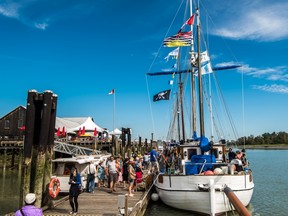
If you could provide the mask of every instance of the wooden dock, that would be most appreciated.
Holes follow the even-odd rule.
[[[119,195],[123,195],[128,194],[128,189],[124,189],[123,187],[119,186],[116,192],[108,193],[109,189],[106,187],[95,188],[94,193],[90,193],[84,192],[79,195],[78,199],[79,207],[77,215],[84,215],[107,216],[112,216],[121,215],[118,206],[118,199]],[[135,191],[133,197],[128,197],[128,215],[135,216],[144,215],[146,209],[152,192],[151,186],[148,190],[144,191]],[[63,198],[61,202],[51,209],[44,210],[44,215],[68,215],[71,210],[70,204],[69,204],[68,196]]]

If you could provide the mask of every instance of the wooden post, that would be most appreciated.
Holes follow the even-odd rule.
[[[21,180],[21,184],[24,187],[20,187],[20,201],[19,206],[20,208],[23,204],[25,195],[30,192],[30,178],[31,172],[32,152],[32,148],[34,141],[34,135],[35,119],[35,115],[36,111],[34,101],[34,97],[36,97],[37,92],[34,90],[30,90],[28,93],[27,105],[26,112],[25,133],[23,161],[23,166]]]
[[[128,145],[130,148],[131,144],[131,136],[130,129],[127,130],[129,130],[128,137]]]
[[[115,154],[118,155],[118,154],[122,155],[121,152],[120,145],[118,139],[115,135],[113,135],[114,139],[115,146],[116,152]]]
[[[139,147],[138,146],[140,154],[143,155],[143,150],[141,140],[141,136],[139,136],[139,140],[138,143],[139,141],[138,145]]]
[[[4,165],[3,163],[4,169],[6,169],[7,157],[7,150],[5,147],[4,152]]]
[[[52,169],[53,169],[52,165],[52,161],[54,154],[53,149],[54,145],[55,133],[56,111],[57,107],[57,95],[53,94],[52,98],[52,102],[50,114],[51,114],[50,119],[47,148],[46,150],[45,157],[46,158],[45,163],[44,175],[43,184],[43,192],[44,190],[42,201],[42,206],[51,204],[51,199],[49,195],[49,187],[50,179],[52,175]]]
[[[15,150],[13,147],[12,152],[11,165],[11,167],[14,167],[15,157]]]
[[[117,155],[116,150],[115,136],[116,135],[112,135],[112,142],[111,140],[112,144],[112,155]]]
[[[126,151],[126,137],[125,128],[122,128],[122,137],[121,135],[122,143],[122,147],[124,150],[123,151],[125,155]]]
[[[55,130],[56,108],[57,97],[54,97],[52,91],[47,91],[43,94],[37,93],[34,89],[28,92],[26,116],[24,150],[24,159],[22,177],[23,189],[22,193],[20,204],[21,206],[23,203],[23,199],[26,194],[31,192],[35,193],[37,198],[35,204],[38,208],[42,206],[42,197],[45,190],[47,194],[46,188],[48,186],[52,172],[52,163],[54,136]]]
[[[42,117],[39,127],[40,125],[40,130],[39,143],[37,157],[36,169],[35,178],[35,184],[34,191],[36,195],[37,198],[34,206],[41,207],[42,201],[43,188],[44,178],[44,174],[46,157],[46,153],[49,136],[50,122],[51,113],[52,101],[52,97],[53,93],[50,91],[46,91],[43,95],[43,99],[41,109],[42,107]]]
[[[98,138],[96,137],[94,137],[94,150],[98,150]]]

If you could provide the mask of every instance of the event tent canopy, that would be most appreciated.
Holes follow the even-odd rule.
[[[56,117],[55,129],[57,130],[58,128],[62,129],[64,126],[65,128],[66,133],[76,133],[80,130],[78,129],[83,129],[84,126],[85,128],[85,132],[89,132],[93,133],[95,129],[95,127],[98,132],[102,132],[105,131],[104,128],[103,128],[99,126],[94,122],[93,118],[89,117],[85,117],[65,118]]]

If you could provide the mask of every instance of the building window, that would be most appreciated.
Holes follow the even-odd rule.
[[[23,119],[19,119],[18,122],[18,128],[21,128],[23,125]]]
[[[18,113],[19,113],[19,119],[23,119],[24,117],[24,110],[20,109]]]
[[[5,129],[9,129],[10,127],[10,120],[5,120],[4,127]]]

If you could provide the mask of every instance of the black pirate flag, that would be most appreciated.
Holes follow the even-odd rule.
[[[155,102],[161,100],[169,100],[170,96],[170,91],[172,90],[169,90],[171,89],[160,92],[153,96],[153,102]]]

